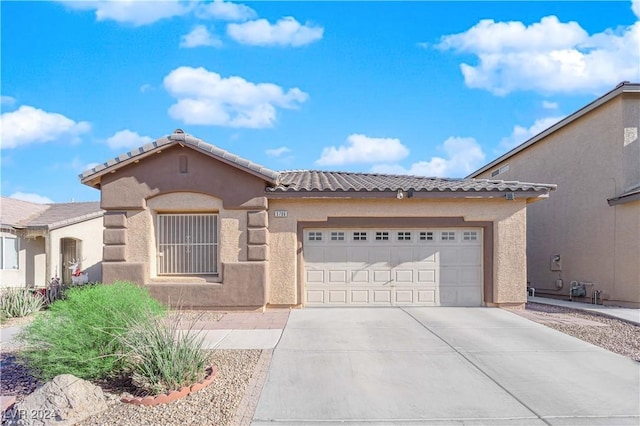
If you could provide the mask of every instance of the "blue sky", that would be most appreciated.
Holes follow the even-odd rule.
[[[192,135],[275,170],[316,169],[463,177],[611,89],[623,80],[640,81],[640,0],[613,2],[479,2],[271,2],[173,1],[1,2],[1,194],[37,202],[99,201],[99,191],[80,185],[79,172],[181,128]]]

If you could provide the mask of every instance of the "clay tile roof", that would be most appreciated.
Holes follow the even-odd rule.
[[[379,192],[403,190],[412,190],[418,192],[529,192],[546,193],[556,189],[556,185],[526,183],[510,181],[475,179],[456,179],[384,174],[344,172],[302,170],[298,171],[281,171],[278,185],[266,189],[270,192],[346,192],[352,191],[363,192]]]
[[[263,178],[270,183],[276,183],[278,176],[278,172],[274,171],[215,146],[183,132],[179,129],[172,134],[161,138],[121,155],[82,173],[79,176],[82,182],[86,183],[95,177],[99,176],[111,170],[115,170],[130,160],[135,160],[168,145],[180,144],[189,146],[228,164],[245,170],[255,175]]]
[[[3,225],[11,226],[17,228],[42,228],[53,229],[70,224],[79,222],[96,217],[102,216],[103,212],[98,202],[59,203],[49,204],[39,204],[27,202],[6,197],[2,197],[0,221]]]
[[[0,222],[2,225],[13,226],[19,226],[21,223],[37,216],[49,208],[49,205],[42,204],[38,204],[6,197],[2,197],[0,205]]]

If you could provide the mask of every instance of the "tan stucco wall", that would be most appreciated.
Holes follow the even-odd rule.
[[[133,211],[128,214],[128,259],[134,262],[148,262],[150,266],[150,278],[156,278],[156,245],[154,225],[158,213],[217,213],[219,217],[220,230],[219,235],[219,268],[224,263],[246,261],[247,246],[246,241],[246,223],[247,213],[243,210],[225,210],[221,199],[204,194],[183,192],[164,194],[147,200],[147,209],[143,211]]]
[[[328,217],[462,217],[467,221],[488,221],[494,223],[494,285],[493,302],[498,304],[523,303],[526,299],[526,262],[525,255],[526,203],[524,199],[509,201],[501,199],[456,200],[380,199],[373,200],[353,199],[271,199],[269,203],[270,259],[270,288],[269,303],[275,305],[296,305],[301,300],[297,285],[298,274],[297,255],[298,250],[297,225],[298,221],[326,221]],[[287,210],[287,217],[274,217],[274,210]],[[403,225],[400,221],[397,225],[400,229]]]
[[[19,241],[18,264],[18,269],[6,269],[0,270],[0,287],[43,287],[46,282],[46,271],[45,266],[46,262],[44,238],[41,237],[28,239],[17,236]],[[0,235],[16,237],[16,234],[6,233]]]
[[[549,200],[529,206],[527,210],[528,238],[528,278],[536,291],[548,290],[552,294],[560,293],[568,296],[570,280],[594,282],[593,289],[602,290],[612,302],[640,304],[640,202],[636,201],[625,205],[609,206],[607,200],[640,183],[640,141],[636,138],[632,142],[628,136],[640,127],[640,95],[625,94],[617,97],[478,176],[480,178],[490,178],[490,172],[508,163],[510,169],[493,179],[554,183],[558,185],[557,192],[552,193]],[[550,271],[550,257],[560,253],[562,260],[562,272]],[[564,279],[564,288],[559,292],[552,291],[557,278]],[[625,132],[628,138],[625,147]],[[592,290],[587,291],[588,298]]]
[[[60,240],[64,238],[73,238],[82,241],[82,256],[81,269],[88,274],[88,278],[90,282],[98,282],[102,280],[101,267],[103,243],[103,217],[98,217],[92,219],[55,229],[50,231],[49,238],[50,256],[47,275],[49,278],[54,276],[57,272],[58,276],[62,276],[61,265],[61,247]]]

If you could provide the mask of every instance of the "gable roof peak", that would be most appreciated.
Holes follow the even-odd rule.
[[[202,140],[187,133],[182,129],[178,128],[173,133],[155,140],[112,159],[80,174],[79,176],[82,183],[94,187],[98,187],[102,176],[133,162],[136,162],[168,147],[178,144],[182,146],[188,146],[193,149],[231,166],[240,169],[264,180],[271,184],[277,184],[279,173]]]

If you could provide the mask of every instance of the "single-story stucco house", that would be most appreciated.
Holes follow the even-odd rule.
[[[79,260],[78,267],[88,275],[89,281],[101,281],[102,239],[103,230],[102,219],[103,212],[98,202],[38,204],[1,196],[0,204],[0,287],[21,287],[44,288],[53,277],[59,277],[63,283],[71,283],[71,264]]]
[[[528,280],[536,295],[570,297],[579,301],[595,301],[638,308],[640,302],[640,83],[624,82],[577,111],[471,174],[470,178],[478,178],[551,182],[558,185],[557,191],[546,203],[539,203],[527,209],[527,238]]]
[[[526,300],[526,207],[531,203],[548,197],[555,185],[468,179],[450,179],[321,171],[273,171],[177,130],[173,133],[82,173],[81,182],[100,190],[104,221],[103,281],[131,280],[148,287],[153,296],[169,304],[192,308],[294,306],[387,306],[408,305],[431,306],[522,306]]]

